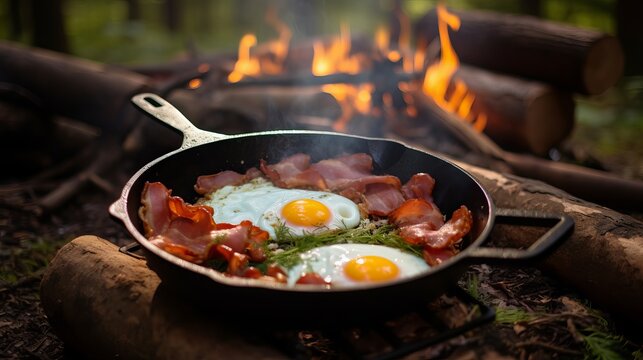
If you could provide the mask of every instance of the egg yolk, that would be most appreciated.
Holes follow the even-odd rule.
[[[300,200],[295,200],[288,203],[282,208],[282,216],[291,224],[299,226],[322,226],[328,223],[331,216],[330,209],[322,203],[318,201],[310,199],[298,199]]]
[[[399,269],[395,263],[388,259],[378,256],[363,256],[350,260],[344,267],[344,272],[347,277],[355,281],[362,282],[379,282],[392,280],[398,277]]]

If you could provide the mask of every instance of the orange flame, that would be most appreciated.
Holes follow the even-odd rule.
[[[253,34],[247,34],[243,36],[239,43],[238,58],[233,70],[228,77],[228,81],[232,83],[238,82],[246,76],[254,76],[262,74],[277,74],[283,72],[283,64],[288,54],[290,41],[292,33],[288,26],[279,19],[275,10],[271,8],[266,14],[266,22],[275,28],[279,35],[278,39],[267,43],[268,53],[273,57],[265,56],[258,57],[251,54],[251,48],[257,45],[257,37]]]
[[[339,72],[353,74],[358,73],[361,69],[360,61],[359,57],[350,54],[351,48],[351,43],[350,30],[347,24],[342,24],[340,28],[340,34],[339,38],[335,38],[327,48],[321,41],[316,41],[313,46],[314,54],[312,64],[312,73],[317,76],[321,76]]]
[[[425,94],[433,98],[437,105],[441,108],[449,112],[455,113],[467,121],[471,123],[476,130],[482,131],[486,125],[487,118],[485,113],[480,113],[476,116],[473,116],[471,109],[475,99],[475,96],[469,92],[467,85],[459,79],[455,79],[453,88],[447,100],[447,95],[452,78],[459,66],[459,60],[451,44],[448,33],[449,27],[456,31],[459,30],[461,22],[457,16],[447,11],[443,4],[438,4],[437,9],[439,34],[441,49],[441,56],[439,61],[428,68],[426,72],[423,84],[423,90]]]
[[[237,62],[235,63],[233,71],[229,74],[228,79],[229,82],[234,83],[240,81],[245,76],[254,76],[260,74],[260,67],[259,60],[250,54],[250,48],[256,45],[257,41],[255,34],[246,34],[241,38],[239,45]]]
[[[314,76],[322,76],[340,72],[341,73],[356,74],[362,69],[361,58],[351,55],[351,45],[350,30],[348,26],[343,24],[340,29],[340,36],[334,39],[329,46],[325,46],[322,42],[318,41],[314,43],[313,48],[314,52],[311,70]],[[342,109],[342,113],[339,119],[335,121],[333,128],[338,131],[345,131],[348,123],[355,113],[368,114],[371,110],[371,95],[374,89],[372,84],[364,84],[357,86],[345,84],[329,84],[322,86],[322,91],[328,93],[336,99]]]

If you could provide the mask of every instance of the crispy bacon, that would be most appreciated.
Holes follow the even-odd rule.
[[[320,174],[310,167],[310,156],[302,153],[298,153],[282,160],[278,163],[270,165],[263,159],[260,160],[260,169],[276,186],[284,188],[309,188],[321,190],[326,190],[327,186]]]
[[[372,159],[368,154],[362,153],[342,156],[331,159],[322,160],[310,166],[322,176],[328,188],[334,191],[341,188],[345,188],[344,184],[351,180],[372,176]]]
[[[431,266],[436,266],[456,255],[458,251],[452,248],[453,247],[449,247],[442,249],[435,249],[428,246],[423,247],[423,257],[426,263]]]
[[[402,193],[406,199],[423,199],[427,201],[432,203],[432,193],[435,185],[435,181],[429,174],[425,173],[417,173],[411,177],[411,178],[407,183],[403,185],[401,189]]]
[[[421,224],[425,223],[430,230],[435,230],[441,227],[444,223],[443,215],[436,205],[423,199],[412,199],[404,201],[403,204],[389,214],[389,221],[393,224],[400,228],[412,225]]]
[[[229,185],[236,186],[241,185],[253,179],[262,175],[262,173],[255,167],[248,169],[244,175],[231,170],[226,170],[215,174],[199,176],[194,187],[196,192],[202,195],[212,192]]]
[[[213,210],[210,206],[186,204],[181,198],[170,196],[171,192],[162,183],[146,183],[142,195],[142,206],[139,213],[146,230],[146,234],[152,243],[173,254],[191,262],[200,263],[213,257],[217,253],[211,249],[215,245],[221,245],[241,254],[249,253],[249,257],[253,260],[262,260],[266,258],[262,248],[258,244],[268,239],[269,234],[248,221],[244,221],[237,225],[227,224],[216,224],[212,218]]]
[[[472,224],[472,218],[471,213],[464,205],[452,213],[451,219],[438,229],[434,229],[429,223],[421,223],[404,226],[399,229],[400,235],[404,240],[411,244],[427,246],[434,249],[443,249],[452,246],[470,231]]]
[[[404,201],[404,199],[398,188],[394,185],[383,183],[374,183],[367,186],[363,197],[364,199],[362,208],[364,208],[369,215],[382,216],[382,217],[386,216],[401,205]]]
[[[322,276],[314,272],[307,272],[302,274],[296,282],[296,284],[322,285],[330,285],[330,283],[325,280]]]

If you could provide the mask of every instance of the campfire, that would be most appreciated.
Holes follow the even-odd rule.
[[[89,183],[110,196],[112,215],[126,222],[129,232],[117,239],[98,233],[76,238],[61,250],[43,277],[41,298],[47,317],[61,337],[82,354],[112,353],[114,347],[124,357],[179,354],[194,358],[214,352],[224,356],[288,355],[294,357],[335,356],[393,358],[415,353],[429,357],[453,353],[457,336],[485,347],[490,337],[484,326],[495,318],[494,308],[506,305],[476,295],[476,275],[505,287],[514,275],[535,264],[619,319],[643,317],[638,300],[643,285],[641,252],[643,225],[618,211],[636,211],[643,200],[643,183],[598,170],[557,160],[557,155],[575,126],[576,97],[600,94],[614,86],[623,75],[624,55],[617,38],[601,32],[523,16],[477,11],[459,11],[440,4],[413,22],[399,5],[392,8],[390,22],[368,34],[354,32],[350,23],[342,23],[336,34],[299,39],[278,12],[270,8],[264,19],[275,35],[261,42],[257,33],[241,33],[235,50],[153,66],[107,66],[44,50],[0,42],[0,93],[10,99],[11,109],[31,119],[44,114],[57,114],[56,128],[84,150],[66,162],[25,182],[1,187],[1,194],[11,194],[2,203],[16,208],[18,193],[32,200],[20,210],[37,218],[52,216],[66,207]],[[476,264],[460,281],[441,288],[438,295],[393,317],[375,316],[368,319],[346,319],[345,324],[303,323],[274,313],[263,324],[254,324],[259,315],[250,307],[232,315],[235,294],[209,292],[206,301],[185,298],[185,292],[209,289],[213,279],[179,275],[178,288],[170,276],[131,231],[141,220],[126,219],[136,202],[126,198],[131,184],[136,194],[141,180],[128,183],[122,199],[118,199],[127,166],[127,176],[154,159],[178,148],[185,159],[192,149],[232,135],[273,130],[313,130],[331,140],[336,133],[357,136],[374,154],[398,151],[398,147],[381,145],[389,139],[407,144],[406,152],[428,152],[469,173],[485,194],[468,197],[490,198],[491,206],[476,204],[473,221],[482,222],[480,212],[491,211],[488,244],[462,249],[465,257],[493,260],[496,249],[522,268],[518,271]],[[512,336],[521,336],[529,327],[560,322],[567,333],[557,340],[582,344],[586,331],[601,322],[579,304],[565,297],[559,308],[563,315],[520,319],[511,324]],[[131,103],[142,93],[158,93],[158,109],[165,99],[176,107],[199,129],[218,133],[180,136],[140,113]],[[538,248],[551,234],[566,239],[561,245],[534,255],[536,264],[514,254]],[[542,347],[554,353],[578,356],[582,352],[534,340],[518,344],[516,348]],[[539,291],[536,300],[510,295],[510,306],[526,305],[531,316],[540,302],[553,301]],[[251,298],[281,300],[263,288],[256,293],[238,288]],[[91,327],[80,313],[89,314],[104,325]],[[216,159],[234,159],[238,156],[217,151]],[[188,273],[195,265],[182,263],[179,272]],[[213,307],[212,298],[225,295],[228,302],[221,301]],[[458,180],[440,182],[437,186],[454,187]],[[214,351],[211,339],[224,339]],[[228,332],[228,325],[247,329]],[[319,299],[308,298],[308,302],[321,306]],[[109,176],[118,168],[118,182]],[[214,325],[202,319],[221,319]],[[186,160],[182,171],[191,172]],[[235,153],[248,150],[230,147]],[[478,330],[477,341],[469,336]]]

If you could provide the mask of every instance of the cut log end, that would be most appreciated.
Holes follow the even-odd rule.
[[[588,52],[584,63],[582,78],[584,79],[585,93],[593,95],[600,94],[616,84],[623,74],[625,62],[624,55],[621,45],[618,39],[612,36],[605,36],[595,42]]]
[[[526,117],[524,130],[526,133],[524,137],[528,143],[527,147],[534,153],[540,155],[544,155],[548,153],[552,147],[561,143],[572,131],[574,124],[574,118],[575,106],[572,97],[559,94],[557,90],[549,89],[552,91],[546,91],[542,93],[529,104],[525,117]]]

